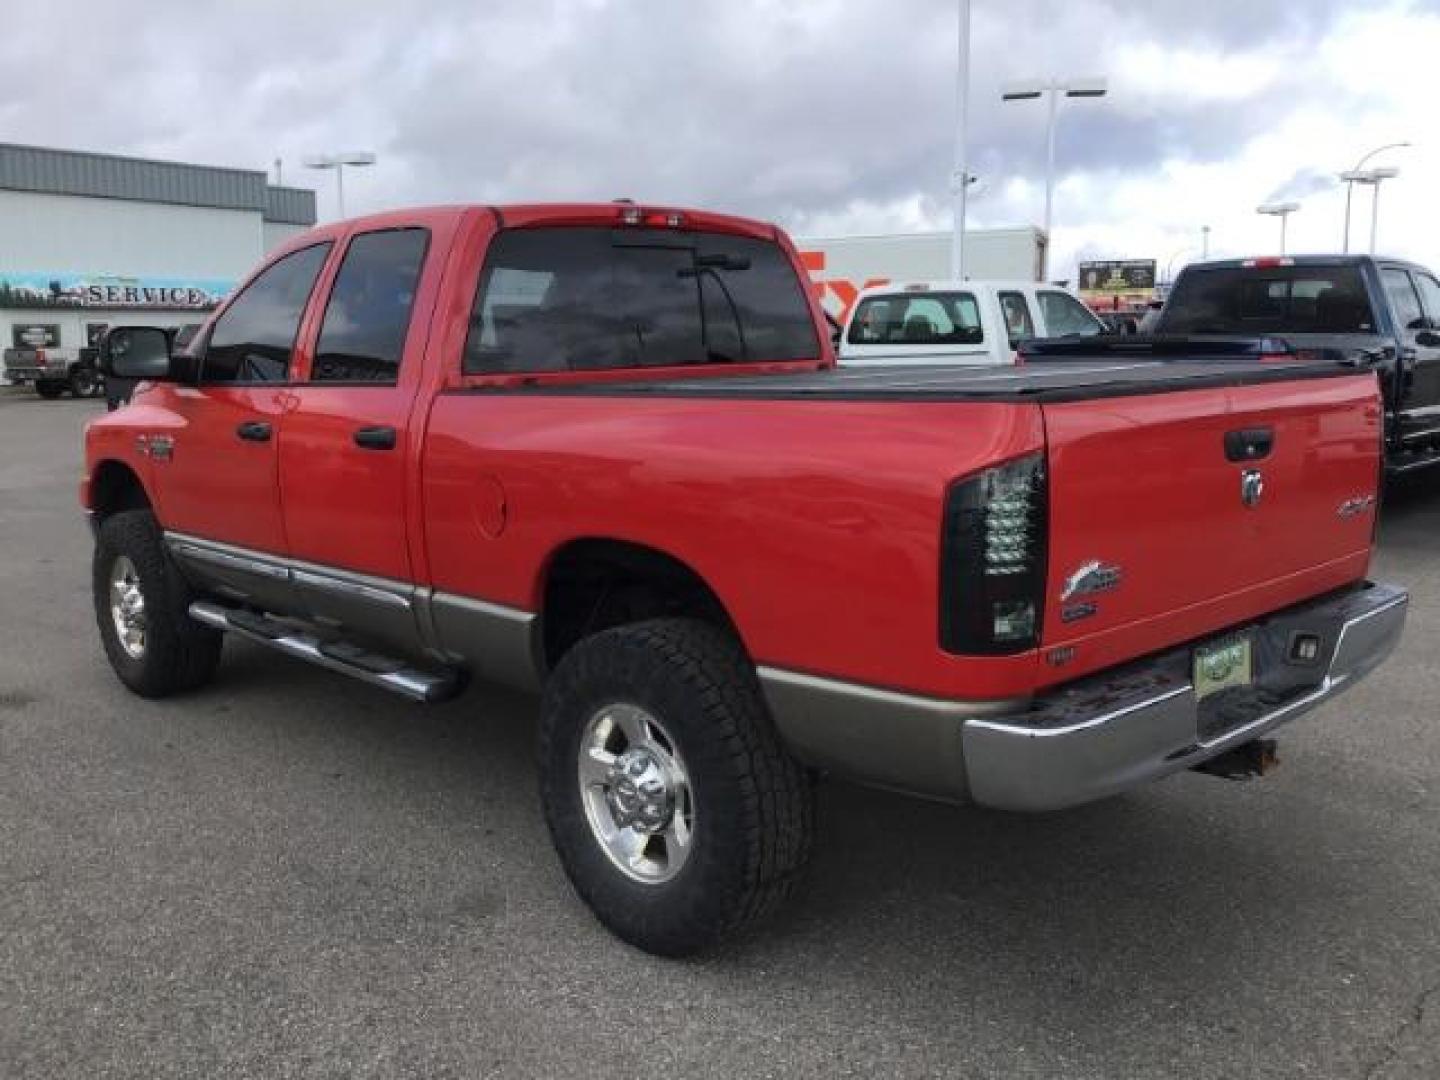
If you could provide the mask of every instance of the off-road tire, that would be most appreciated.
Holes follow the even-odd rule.
[[[578,893],[607,928],[632,945],[655,954],[676,957],[697,953],[776,910],[794,890],[811,852],[814,819],[812,783],[803,768],[788,754],[773,726],[752,664],[732,635],[708,623],[668,617],[612,628],[582,641],[567,653],[546,685],[539,743],[541,792],[547,823],[563,866]],[[685,764],[694,803],[693,848],[675,876],[658,884],[632,880],[610,861],[587,820],[576,772],[583,731],[588,719],[607,706],[626,703],[641,706],[663,724]]]
[[[188,607],[195,596],[164,549],[161,531],[151,511],[145,510],[119,512],[106,518],[99,527],[92,566],[92,585],[96,618],[104,650],[119,679],[132,691],[146,698],[160,698],[200,687],[213,678],[221,656],[224,635],[189,618]],[[145,603],[146,621],[143,656],[133,658],[122,645],[110,609],[110,574],[117,558],[126,556],[136,569]]]
[[[35,390],[40,397],[47,400],[55,400],[62,396],[68,385],[68,381],[60,380],[41,380],[34,383]]]

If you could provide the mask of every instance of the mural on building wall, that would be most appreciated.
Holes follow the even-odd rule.
[[[143,278],[91,274],[34,272],[14,273],[0,270],[0,308],[59,309],[210,310],[217,306],[234,287],[236,282],[221,279]]]

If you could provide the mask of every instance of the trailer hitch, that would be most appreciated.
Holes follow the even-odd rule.
[[[1193,767],[1194,771],[1238,781],[1264,776],[1275,770],[1279,764],[1276,741],[1271,739],[1256,739],[1243,744]]]

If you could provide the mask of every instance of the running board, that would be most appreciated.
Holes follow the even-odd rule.
[[[188,609],[191,618],[213,628],[234,633],[288,655],[391,691],[419,702],[430,703],[453,697],[461,690],[463,680],[455,670],[421,670],[405,661],[382,655],[344,641],[328,640],[289,623],[245,610],[230,608],[208,601],[195,601]]]

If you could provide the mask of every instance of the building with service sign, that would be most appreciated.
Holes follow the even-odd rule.
[[[200,322],[273,246],[316,223],[314,191],[268,185],[265,172],[155,161],[0,143],[0,350],[42,350],[60,365],[80,360],[109,326],[139,322],[176,328]]]

